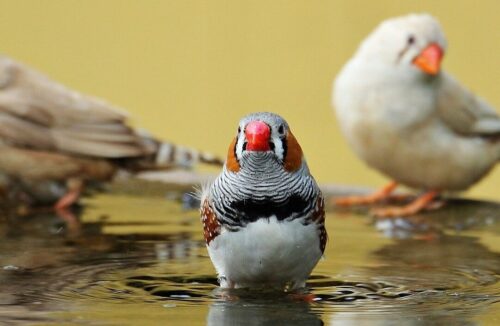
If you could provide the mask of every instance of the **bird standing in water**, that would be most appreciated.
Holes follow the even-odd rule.
[[[455,79],[439,68],[446,49],[446,40],[440,25],[432,16],[425,14],[413,14],[383,21],[362,43],[356,53],[341,70],[334,83],[333,102],[342,132],[357,155],[369,165],[395,181],[369,196],[339,198],[336,203],[343,206],[375,203],[388,198],[399,183],[426,191],[409,205],[398,207],[387,207],[374,210],[375,215],[386,217],[411,215],[437,206],[435,200],[442,191],[456,191],[465,190],[486,175],[500,159],[500,118],[492,107],[460,85]]]
[[[327,235],[324,224],[324,200],[318,186],[310,173],[301,148],[284,119],[273,113],[255,113],[241,119],[236,136],[229,147],[227,159],[222,172],[210,186],[202,190],[201,201],[201,214],[204,230],[204,236],[210,257],[217,271],[221,287],[230,288],[269,286],[273,287],[294,289],[303,287],[309,275],[323,254],[327,239]]]

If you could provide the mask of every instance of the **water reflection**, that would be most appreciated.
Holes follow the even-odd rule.
[[[470,230],[483,230],[487,232],[491,232],[500,233],[500,217],[498,213],[500,210],[500,205],[496,203],[468,200],[456,199],[449,199],[444,207],[438,210],[403,218],[392,218],[372,219],[376,229],[383,233],[387,237],[397,239],[406,239],[415,238],[431,240],[440,237],[447,231],[451,231],[460,232]],[[336,210],[340,216],[349,216],[352,214],[360,214],[364,215],[368,213],[368,209],[356,208],[351,211],[341,208]]]
[[[329,324],[378,324],[418,325],[431,323],[442,324],[471,324],[481,315],[497,321],[500,315],[493,307],[500,302],[500,253],[488,244],[499,244],[498,212],[487,205],[461,207],[460,214],[446,214],[440,217],[422,216],[417,220],[392,222],[395,228],[404,228],[408,236],[392,236],[384,239],[380,223],[364,215],[329,215],[327,226],[333,237],[327,248],[327,260],[321,261],[308,283],[309,293],[297,295],[293,294],[226,292],[218,289],[214,271],[207,254],[201,234],[198,213],[194,210],[183,210],[181,203],[154,199],[109,196],[103,201],[89,204],[86,211],[74,213],[80,224],[77,233],[68,228],[68,222],[55,215],[47,213],[24,217],[4,216],[0,223],[0,233],[4,240],[0,244],[0,324],[32,321],[125,324],[157,324],[159,320],[174,323],[207,323],[211,325],[245,324],[249,325],[284,324],[314,325]],[[426,236],[430,230],[438,236]]]
[[[313,312],[309,303],[303,301],[291,299],[285,296],[271,295],[263,296],[259,298],[248,298],[242,297],[230,299],[215,302],[210,305],[207,317],[207,325],[219,325],[223,326],[230,325],[279,325],[285,323],[288,325],[324,325],[319,313]]]

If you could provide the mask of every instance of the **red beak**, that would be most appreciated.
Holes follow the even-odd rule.
[[[427,47],[413,60],[413,64],[419,68],[426,73],[431,75],[435,75],[439,72],[440,68],[441,61],[444,53],[442,49],[438,44],[432,43]]]
[[[245,129],[245,134],[247,142],[246,150],[251,151],[266,151],[270,150],[269,142],[270,134],[270,127],[265,123],[261,121],[256,121],[249,122]]]

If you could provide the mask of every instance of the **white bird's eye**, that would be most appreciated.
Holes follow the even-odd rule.
[[[411,34],[410,34],[407,39],[408,46],[409,45],[410,45],[414,44],[416,40],[415,41],[415,36]]]
[[[241,127],[238,127],[237,134],[239,135],[241,131]]]

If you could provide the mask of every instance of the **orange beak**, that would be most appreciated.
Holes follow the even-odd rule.
[[[427,47],[413,60],[413,64],[419,68],[426,73],[431,75],[435,75],[439,72],[440,68],[441,61],[444,53],[442,49],[438,44],[432,43]]]

